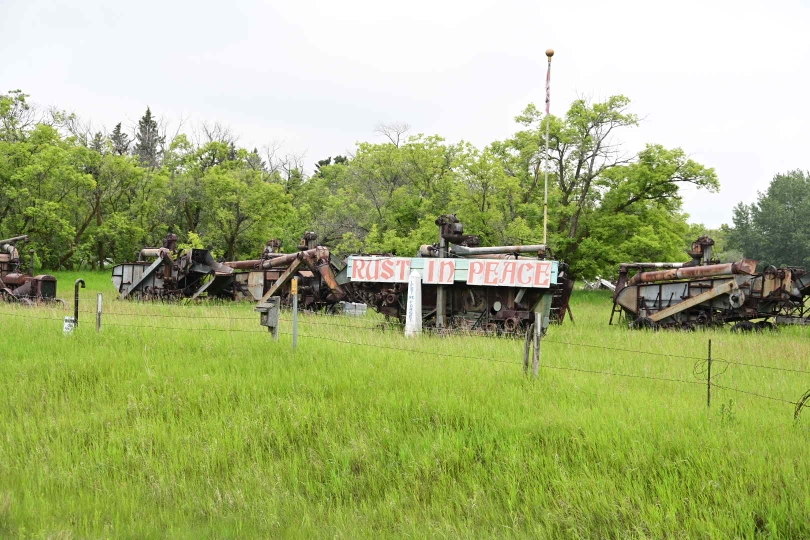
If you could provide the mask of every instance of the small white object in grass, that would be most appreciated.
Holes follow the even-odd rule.
[[[63,331],[65,335],[71,335],[76,325],[74,317],[66,316],[64,318]]]

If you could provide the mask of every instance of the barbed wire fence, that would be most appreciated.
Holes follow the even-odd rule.
[[[718,379],[732,367],[764,370],[783,374],[810,375],[810,370],[746,362],[712,356],[711,343],[709,339],[706,356],[685,355],[552,339],[544,335],[541,343],[567,347],[610,351],[629,355],[693,361],[692,378],[680,378],[594,369],[578,366],[566,366],[543,361],[540,367],[563,372],[581,373],[591,375],[663,382],[706,387],[707,407],[711,407],[711,393],[713,389],[726,391],[749,397],[793,406],[793,416],[797,421],[804,407],[810,405],[810,388],[795,400],[717,383]],[[208,324],[191,326],[133,323],[118,318],[147,318],[213,321],[219,322],[248,321],[259,322],[259,313],[252,315],[219,314],[215,315],[147,312],[132,312],[102,309],[100,301],[96,310],[78,309],[74,312],[96,317],[96,331],[106,326],[167,331],[194,331],[262,334],[268,336],[267,328],[261,327],[253,329]],[[297,337],[339,344],[406,353],[410,359],[451,358],[520,366],[523,362],[490,357],[442,352],[434,348],[397,346],[376,341],[371,343],[327,335],[297,332]],[[345,333],[349,331],[375,332],[375,339],[389,330],[403,331],[405,325],[400,321],[375,321],[371,324],[349,322],[346,317],[335,316],[333,320],[323,320],[324,315],[304,315],[300,311],[298,315],[300,323]],[[67,317],[46,315],[29,307],[14,308],[0,311],[0,315],[37,320],[64,321]],[[490,338],[515,340],[526,338],[526,333],[502,331],[496,334],[469,330],[451,333],[455,336],[486,336]],[[280,316],[279,321],[292,325],[293,316]],[[444,335],[437,332],[425,332],[429,335]],[[293,332],[285,332],[280,335],[293,336]]]

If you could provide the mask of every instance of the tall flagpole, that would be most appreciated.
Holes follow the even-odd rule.
[[[544,188],[544,205],[543,238],[543,244],[547,246],[547,232],[548,210],[548,172],[547,163],[549,147],[550,101],[550,83],[551,63],[554,53],[554,49],[547,49],[545,53],[548,59],[546,83],[545,118],[546,122],[545,131],[545,150],[543,158],[543,167],[545,175]]]

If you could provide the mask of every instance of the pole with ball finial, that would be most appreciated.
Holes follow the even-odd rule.
[[[543,227],[543,244],[547,246],[547,232],[548,210],[548,172],[547,163],[549,147],[550,101],[550,81],[551,63],[554,53],[554,49],[547,49],[545,53],[548,60],[546,82],[545,117],[545,151],[543,157],[544,181],[544,204]]]

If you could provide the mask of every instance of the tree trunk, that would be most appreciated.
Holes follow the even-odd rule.
[[[99,267],[100,270],[104,270],[105,252],[104,246],[103,242],[99,240],[97,244],[97,255]],[[103,220],[101,210],[101,204],[100,197],[97,197],[96,208],[96,223],[99,228],[103,224]]]

